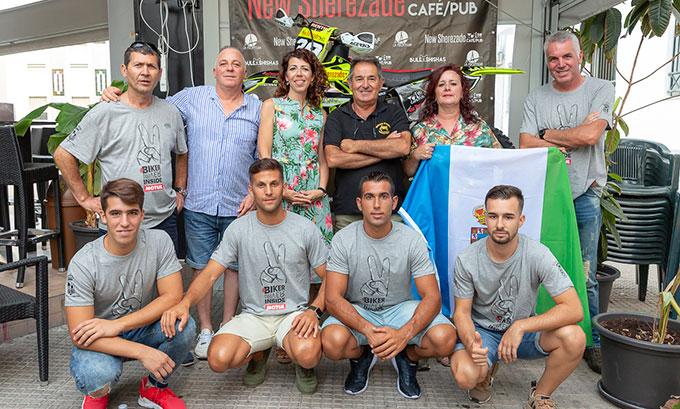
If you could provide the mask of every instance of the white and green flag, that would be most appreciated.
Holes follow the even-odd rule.
[[[556,257],[570,277],[582,303],[585,317],[581,325],[591,344],[591,332],[588,306],[577,225],[564,155],[555,148],[522,149],[493,149],[456,146],[436,146],[432,159],[422,162],[400,211],[406,223],[422,233],[430,246],[438,274],[442,295],[442,310],[445,315],[451,316],[453,312],[453,271],[457,254],[475,241],[488,235],[485,220],[484,198],[489,188],[500,184],[518,186],[523,191],[525,222],[519,232],[545,244]],[[536,313],[541,313],[555,305],[545,289],[540,289]]]

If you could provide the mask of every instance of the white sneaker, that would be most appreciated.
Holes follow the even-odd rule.
[[[194,355],[199,359],[207,359],[207,354],[210,343],[213,336],[213,332],[205,327],[197,336],[197,343],[194,350]]]

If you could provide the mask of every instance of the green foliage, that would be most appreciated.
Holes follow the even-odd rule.
[[[649,19],[652,30],[655,36],[662,36],[666,30],[670,21],[671,10],[672,4],[672,0],[651,0],[649,7]]]
[[[582,22],[580,35],[585,62],[592,62],[592,55],[596,49],[602,49],[607,59],[612,60],[622,31],[624,29],[624,36],[632,33],[638,26],[644,37],[660,37],[665,33],[669,25],[671,14],[680,12],[680,0],[638,0],[631,3],[632,8],[623,21],[621,12],[614,8],[609,9]],[[677,37],[680,28],[680,23],[675,28]]]
[[[657,307],[657,313],[659,317],[658,325],[655,325],[654,329],[653,342],[663,344],[665,338],[669,316],[672,307],[680,316],[680,307],[674,298],[674,295],[680,285],[680,270],[671,282],[660,295]]]

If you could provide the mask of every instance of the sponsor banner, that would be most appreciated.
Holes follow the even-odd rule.
[[[231,45],[243,50],[248,72],[252,74],[257,72],[276,69],[281,56],[295,47],[300,27],[285,29],[278,26],[274,20],[277,8],[283,8],[292,18],[300,13],[312,21],[338,28],[338,33],[349,32],[356,34],[366,31],[373,32],[380,42],[372,54],[378,58],[385,69],[410,70],[436,67],[447,64],[495,66],[497,10],[485,0],[458,1],[454,0],[244,0],[230,2]],[[473,91],[471,96],[481,116],[488,122],[493,123],[493,104],[494,82],[493,76],[485,76]],[[497,5],[497,0],[491,0],[492,4]],[[350,51],[350,57],[357,55]]]

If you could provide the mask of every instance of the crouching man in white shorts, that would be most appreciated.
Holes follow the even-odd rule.
[[[328,248],[315,224],[303,217],[284,210],[281,205],[285,187],[280,163],[272,159],[262,159],[252,164],[249,170],[250,182],[249,190],[255,198],[256,211],[239,218],[229,225],[220,244],[202,274],[194,280],[181,302],[164,313],[161,322],[164,332],[170,336],[176,332],[172,324],[179,318],[181,329],[184,322],[189,319],[189,308],[201,300],[228,266],[235,262],[239,262],[239,294],[244,310],[217,331],[208,349],[208,361],[213,372],[221,372],[248,364],[244,377],[245,386],[254,387],[265,381],[266,363],[271,346],[282,347],[296,365],[296,387],[303,393],[314,393],[318,384],[313,370],[322,356],[318,317],[322,314],[325,284],[323,283],[316,299],[308,306],[311,267],[324,280]]]

